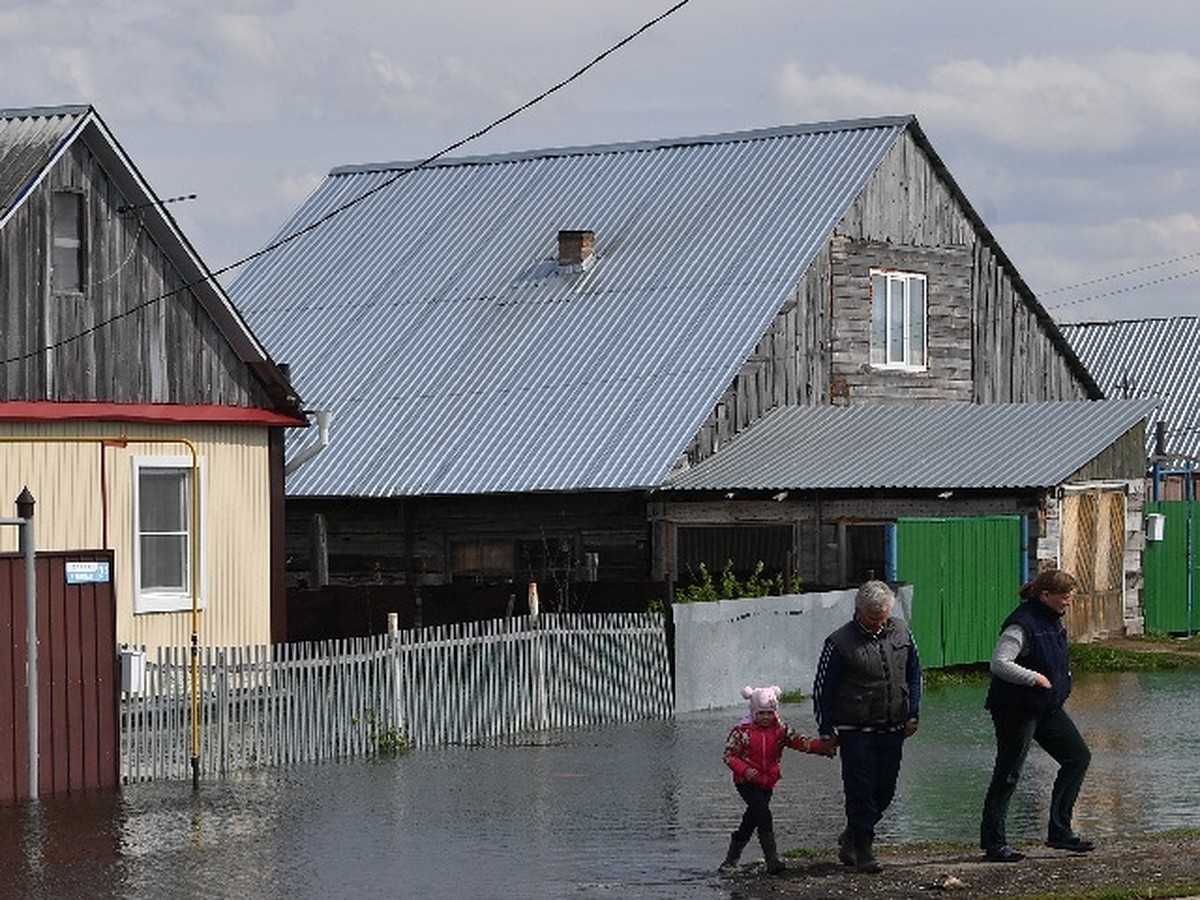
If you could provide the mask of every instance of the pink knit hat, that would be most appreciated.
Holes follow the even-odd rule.
[[[778,712],[778,700],[782,692],[779,686],[771,686],[755,688],[747,685],[741,692],[742,696],[749,701],[749,711],[752,719],[759,711]]]

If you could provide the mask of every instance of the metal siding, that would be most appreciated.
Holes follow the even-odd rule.
[[[1144,577],[1144,604],[1145,626],[1149,632],[1194,634],[1200,627],[1200,559],[1196,549],[1199,514],[1193,501],[1148,501],[1145,505],[1145,514],[1156,513],[1165,516],[1163,540],[1147,541],[1143,557]]]
[[[897,521],[898,580],[913,585],[913,609],[911,626],[920,652],[922,665],[930,668],[981,662],[989,660],[1000,625],[1016,602],[1016,592],[1021,582],[1021,521],[1018,516],[930,519],[901,519]]]
[[[878,162],[912,121],[902,118],[689,139],[439,161],[420,171],[404,171],[409,164],[335,170],[279,233],[283,236],[329,216],[319,227],[253,262],[230,291],[275,358],[292,361],[295,384],[310,407],[335,410],[332,445],[289,479],[288,494],[382,496],[646,487],[661,483],[756,344]],[[555,264],[557,231],[565,228],[594,230],[597,258],[583,273],[560,274]],[[370,191],[376,192],[336,216],[333,211]]]
[[[206,566],[205,605],[199,625],[202,645],[249,645],[269,642],[270,608],[270,539],[269,460],[266,430],[241,426],[140,426],[81,423],[32,425],[3,423],[0,435],[39,437],[38,443],[0,443],[0,497],[14,498],[27,485],[36,498],[36,538],[39,551],[102,547],[104,518],[98,442],[54,443],[56,437],[100,438],[121,435],[163,441],[105,449],[109,549],[114,550],[114,585],[118,602],[117,641],[135,646],[185,646],[191,643],[191,612],[133,614],[131,459],[135,456],[188,456],[187,447],[169,439],[182,436],[197,445],[203,471],[203,555]],[[0,529],[0,549],[15,550],[16,529]]]
[[[1153,412],[1156,400],[1126,400],[977,405],[961,404],[868,405],[852,407],[786,407],[773,410],[751,429],[737,436],[728,446],[693,469],[670,478],[668,489],[728,490],[911,488],[968,488],[991,489],[1052,486],[1060,483]]]

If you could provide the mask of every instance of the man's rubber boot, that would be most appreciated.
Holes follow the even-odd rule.
[[[857,868],[858,862],[855,852],[849,828],[847,828],[838,836],[838,856],[839,860],[844,866]]]
[[[874,838],[873,833],[854,829],[853,834],[854,849],[858,871],[863,873],[876,874],[882,872],[882,866],[874,856],[872,847]]]

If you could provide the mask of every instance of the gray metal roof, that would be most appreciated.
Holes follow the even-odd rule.
[[[1163,400],[1158,417],[1166,423],[1166,451],[1200,462],[1200,316],[1102,322],[1090,322],[1060,325],[1061,330],[1108,397],[1157,396]],[[1153,451],[1154,431],[1152,426],[1147,436],[1148,450]]]
[[[331,446],[288,478],[289,495],[372,496],[638,488],[660,485],[883,156],[916,120],[896,117],[691,138],[441,160],[419,169],[402,163],[335,169],[282,229],[275,240],[321,224],[252,262],[229,291],[275,358],[291,362],[294,381],[309,407],[333,410]],[[595,263],[583,271],[560,271],[555,263],[558,231],[594,230]],[[288,447],[293,457],[305,440]]]
[[[0,109],[0,223],[32,187],[48,167],[50,162],[86,118],[91,109],[87,105],[22,109]]]
[[[1047,488],[1061,483],[1154,411],[1155,399],[1116,400],[983,405],[963,404],[927,404],[836,407],[790,407],[777,409],[694,468],[671,477],[664,488],[686,490],[993,489]]]

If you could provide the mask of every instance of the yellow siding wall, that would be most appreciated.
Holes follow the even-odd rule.
[[[268,432],[258,427],[213,425],[142,425],[68,422],[32,425],[0,422],[0,517],[16,517],[15,498],[26,485],[36,498],[35,523],[38,550],[111,549],[114,554],[113,578],[118,607],[117,642],[135,647],[190,646],[193,625],[191,611],[134,614],[132,474],[134,457],[156,456],[191,459],[189,443],[195,447],[201,469],[203,595],[198,632],[201,647],[241,646],[270,643],[270,522]],[[18,528],[0,527],[0,551],[16,551]],[[103,446],[101,440],[124,436],[132,440],[125,447]]]

